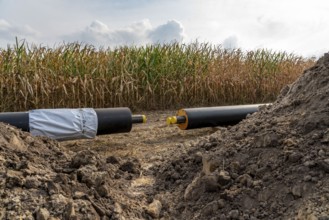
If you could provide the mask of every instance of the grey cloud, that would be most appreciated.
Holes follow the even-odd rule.
[[[223,48],[228,49],[233,49],[238,48],[238,38],[235,36],[230,36],[224,40],[222,44]]]
[[[5,20],[1,19],[3,20],[0,20],[0,39],[3,40],[9,40],[9,39],[14,37],[16,35],[12,32],[15,32],[13,27]]]
[[[0,40],[5,41],[13,41],[14,37],[31,39],[39,35],[37,34],[39,33],[29,26],[15,26],[11,24],[5,20],[4,19],[0,19]]]
[[[149,32],[152,30],[152,26],[149,20],[142,20],[144,21],[137,22],[123,29],[113,31],[110,35],[114,36],[114,41],[112,42],[116,45],[129,44],[127,45],[137,44],[135,45],[145,44],[149,42],[147,37]]]
[[[99,21],[93,21],[90,25],[80,32],[64,37],[68,41],[79,41],[97,46],[105,46],[132,45],[138,45],[158,43],[163,43],[167,42],[176,41],[180,42],[185,38],[184,30],[183,26],[178,22],[173,20],[153,28],[149,20],[145,19],[145,20],[131,24],[131,25],[121,29],[112,30],[111,31],[107,25]]]

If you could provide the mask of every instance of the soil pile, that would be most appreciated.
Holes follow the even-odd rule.
[[[92,151],[88,150],[80,151],[76,153],[70,152],[65,149],[55,141],[44,138],[31,137],[29,133],[22,132],[11,126],[0,123],[0,219],[114,219],[121,219],[124,207],[118,202],[127,197],[125,194],[130,180],[139,175],[139,168],[137,160],[124,160],[112,156],[105,158]],[[125,216],[131,219],[137,218],[142,219],[144,210],[142,207],[133,211],[125,208]],[[140,204],[132,199],[130,205],[139,207]]]
[[[192,148],[187,155],[179,155],[168,164],[160,169],[157,176],[157,188],[162,196],[162,200],[167,206],[164,212],[177,219],[323,219],[329,219],[329,151],[328,147],[329,139],[329,54],[325,54],[313,67],[305,71],[301,77],[293,84],[283,89],[276,102],[249,117],[238,125],[218,131]]]

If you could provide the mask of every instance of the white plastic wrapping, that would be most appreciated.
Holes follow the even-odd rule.
[[[94,109],[90,108],[82,108],[78,109],[43,109],[33,110],[29,111],[29,123],[30,133],[34,136],[46,136],[60,141],[65,140],[79,139],[88,138],[94,138],[97,133],[98,122],[97,115]]]

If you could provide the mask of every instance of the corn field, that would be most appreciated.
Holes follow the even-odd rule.
[[[232,104],[261,103],[273,101],[285,85],[294,81],[304,70],[312,65],[315,61],[283,52],[275,52],[267,50],[243,51],[239,49],[229,50],[206,43],[177,44],[152,45],[137,47],[129,46],[123,46],[115,48],[97,48],[79,43],[64,44],[52,48],[39,45],[29,45],[23,41],[17,43],[0,50],[0,111],[23,111],[39,108],[67,108],[90,107],[97,108],[126,106],[134,110],[151,110],[170,109],[186,107],[228,105]]]

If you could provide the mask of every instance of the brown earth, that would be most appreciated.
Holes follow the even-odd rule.
[[[0,219],[214,219],[329,219],[329,54],[326,54],[315,66],[308,70],[294,83],[283,89],[276,102],[249,117],[236,126],[224,128],[207,128],[195,130],[182,131],[175,127],[166,127],[165,118],[174,112],[147,112],[149,123],[135,126],[131,133],[100,136],[92,140],[69,141],[60,143],[44,138],[33,137],[8,125],[0,124]]]

